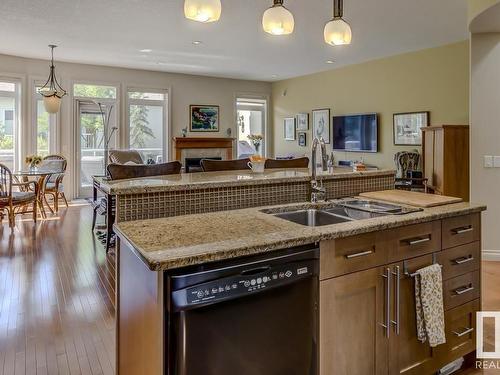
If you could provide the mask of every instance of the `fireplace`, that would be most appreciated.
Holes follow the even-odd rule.
[[[201,160],[205,159],[216,160],[222,160],[222,158],[220,157],[206,157],[202,158],[185,158],[185,173],[203,172],[201,165]]]
[[[199,170],[199,160],[204,159],[224,160],[233,159],[233,148],[234,138],[199,137],[177,137],[173,138],[175,150],[175,159],[179,161],[184,165],[186,172],[188,171],[193,172]],[[192,159],[191,164],[188,168],[187,161],[188,159]]]

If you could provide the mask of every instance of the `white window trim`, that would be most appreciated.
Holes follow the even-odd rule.
[[[271,149],[270,145],[271,141],[271,129],[272,127],[270,121],[271,117],[270,116],[269,110],[271,106],[270,100],[270,95],[266,94],[251,92],[237,92],[234,94],[233,119],[232,133],[235,135],[236,143],[238,142],[237,137],[238,133],[237,120],[237,103],[238,99],[252,99],[261,100],[265,101],[265,120],[264,149],[264,153],[265,157],[269,157],[271,154]],[[233,157],[237,158],[238,146],[237,144],[233,151]]]
[[[28,129],[23,129],[23,124],[27,124],[25,120],[28,116],[26,110],[26,99],[23,97],[26,84],[25,76],[6,73],[0,73],[0,81],[16,84],[16,90],[14,93],[5,91],[1,91],[8,97],[15,97],[15,106],[17,110],[15,112],[14,140],[14,169],[20,169],[23,164],[23,155],[28,148],[27,145],[26,134],[29,134]]]
[[[70,108],[70,117],[73,125],[70,128],[70,149],[71,155],[74,155],[71,165],[73,173],[72,179],[72,196],[77,197],[80,192],[80,176],[81,172],[80,168],[81,152],[79,149],[79,122],[78,115],[79,106],[78,102],[84,101],[91,102],[95,100],[114,104],[115,108],[116,123],[118,127],[118,134],[116,135],[117,143],[116,147],[120,147],[120,134],[122,130],[121,123],[122,113],[121,100],[122,86],[120,82],[110,82],[90,80],[69,80],[69,98],[71,103]],[[116,98],[112,99],[108,98],[95,98],[74,96],[74,84],[80,84],[116,87]]]
[[[125,118],[122,143],[125,148],[130,148],[130,105],[137,104],[159,106],[159,102],[163,102],[163,133],[162,146],[163,150],[162,153],[163,161],[166,162],[170,161],[171,150],[170,133],[171,95],[171,88],[153,88],[142,86],[133,85],[131,86],[127,86],[124,91],[125,99]],[[129,92],[141,92],[160,93],[164,95],[164,101],[143,99],[129,99]]]

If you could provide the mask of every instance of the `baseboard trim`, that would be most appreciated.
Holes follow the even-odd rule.
[[[500,250],[482,250],[482,259],[486,261],[500,261]]]

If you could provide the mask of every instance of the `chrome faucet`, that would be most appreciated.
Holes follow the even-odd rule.
[[[326,190],[323,186],[321,176],[318,183],[316,170],[317,166],[316,158],[318,144],[320,144],[321,152],[321,159],[322,171],[327,171],[327,167],[328,157],[326,151],[326,147],[324,139],[322,137],[318,138],[314,138],[312,145],[312,153],[311,166],[312,170],[311,173],[312,177],[311,182],[311,202],[315,203],[319,201],[326,201]]]

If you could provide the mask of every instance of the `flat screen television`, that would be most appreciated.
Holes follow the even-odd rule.
[[[378,152],[378,117],[376,113],[371,113],[367,114],[362,114],[338,116],[333,116],[333,149],[337,150],[357,152]]]

